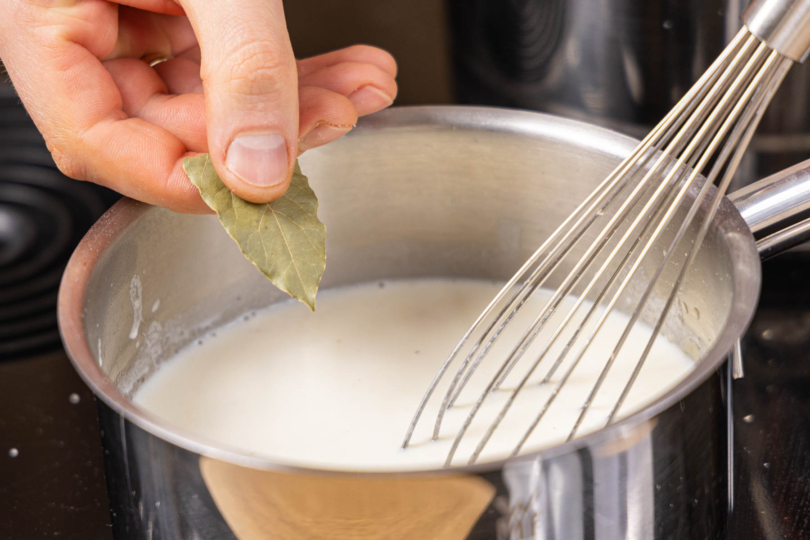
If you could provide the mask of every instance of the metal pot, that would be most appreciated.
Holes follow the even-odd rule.
[[[246,260],[213,217],[187,216],[127,199],[117,204],[89,231],[68,264],[59,294],[59,320],[65,346],[79,373],[98,396],[114,532],[118,539],[327,538],[638,539],[723,538],[730,499],[727,420],[730,392],[724,358],[755,312],[760,280],[759,254],[751,231],[796,214],[810,203],[810,182],[804,169],[760,182],[736,199],[742,213],[725,199],[663,333],[697,359],[694,371],[663,398],[615,425],[567,443],[516,459],[465,468],[394,474],[350,473],[302,469],[257,458],[188,434],[136,407],[129,398],[166,358],[212,328],[283,298]],[[633,140],[604,129],[543,114],[480,108],[427,107],[388,110],[364,120],[348,137],[302,156],[302,165],[321,200],[321,217],[329,228],[324,288],[383,278],[430,276],[507,278],[573,208],[636,144]],[[805,226],[763,240],[772,254],[806,236]]]

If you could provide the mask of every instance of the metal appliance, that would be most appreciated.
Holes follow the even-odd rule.
[[[459,103],[512,107],[549,112],[598,124],[641,138],[673,107],[742,27],[741,16],[750,0],[448,0],[456,90]],[[733,188],[738,187],[810,158],[810,67],[803,65],[791,70],[762,121]]]

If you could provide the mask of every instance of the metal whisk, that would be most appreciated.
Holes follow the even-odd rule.
[[[442,420],[516,314],[557,269],[566,270],[558,286],[492,376],[470,410],[447,456],[446,465],[450,465],[461,441],[481,407],[512,370],[519,367],[524,373],[471,455],[469,463],[475,462],[521,391],[562,333],[567,340],[559,354],[550,363],[541,384],[548,384],[566,359],[567,367],[512,452],[517,455],[564,386],[620,298],[629,320],[594,383],[568,436],[570,441],[575,435],[643,309],[653,309],[649,300],[655,287],[663,299],[652,334],[604,423],[611,424],[625,401],[663,325],[682,282],[701,245],[728,186],[766,108],[794,61],[802,62],[810,48],[810,0],[756,0],[744,14],[744,27],[695,85],[637,147],[559,227],[510,280],[468,330],[437,373],[424,396],[409,427],[402,447],[406,449],[428,401],[456,358],[463,358],[444,396],[434,425],[433,438],[439,437]],[[522,363],[523,355],[555,313],[563,321],[546,329],[550,333],[539,354]],[[667,297],[660,294],[662,272],[675,276]],[[692,224],[701,206],[709,206],[695,235]],[[575,297],[572,308],[564,308],[563,301]],[[641,287],[636,286],[642,274],[649,276]]]

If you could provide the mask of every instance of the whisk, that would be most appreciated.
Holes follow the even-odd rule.
[[[420,403],[404,439],[403,448],[408,447],[416,426],[437,386],[457,358],[463,358],[441,402],[433,430],[433,439],[439,438],[442,421],[484,359],[530,297],[559,269],[566,271],[556,289],[500,365],[477,398],[454,440],[444,465],[450,466],[460,443],[484,402],[518,366],[524,373],[471,455],[468,463],[475,463],[516,399],[538,367],[550,363],[540,384],[548,384],[566,360],[566,368],[511,454],[517,455],[551,406],[618,302],[629,316],[626,325],[589,392],[566,439],[573,439],[642,311],[657,308],[657,322],[624,387],[605,420],[605,426],[613,423],[647,358],[746,149],[767,106],[793,63],[803,61],[810,48],[810,0],[757,0],[745,11],[743,28],[699,80],[624,161],[587,197],[514,275],[471,326],[439,370]],[[522,363],[524,354],[554,313],[563,320],[545,329],[549,334],[537,355]],[[562,334],[567,340],[553,361],[542,362]],[[668,296],[660,294],[662,272],[673,276]],[[655,287],[658,297],[667,299],[653,307],[649,301]],[[703,205],[705,212],[696,234],[693,223]],[[562,301],[576,297],[570,309]],[[644,273],[648,277],[641,287],[636,286]]]

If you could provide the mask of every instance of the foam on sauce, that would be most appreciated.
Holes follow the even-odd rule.
[[[210,441],[282,463],[323,469],[385,471],[440,468],[463,420],[500,363],[548,298],[549,291],[539,291],[521,312],[471,380],[455,407],[446,414],[440,440],[430,441],[434,418],[453,373],[448,372],[426,410],[407,451],[400,448],[404,434],[423,392],[461,335],[499,290],[502,284],[475,280],[423,279],[365,284],[320,292],[316,314],[294,301],[283,302],[219,328],[200,343],[194,342],[168,361],[137,392],[134,402],[166,421]],[[523,453],[565,441],[585,399],[628,320],[624,315],[613,313],[526,444]],[[574,348],[548,384],[538,385],[567,341],[565,333],[549,351],[487,445],[479,463],[508,456],[566,370],[578,347]],[[626,416],[671,389],[694,368],[695,363],[673,344],[659,336],[620,414]],[[612,406],[622,390],[652,330],[637,323],[577,433],[582,435],[602,427]],[[464,464],[508,396],[546,342],[550,332],[542,332],[498,392],[490,394],[457,451],[454,464]],[[560,309],[548,326],[559,320]]]

